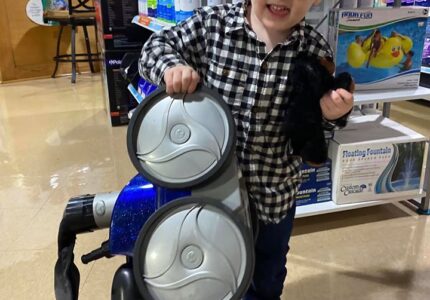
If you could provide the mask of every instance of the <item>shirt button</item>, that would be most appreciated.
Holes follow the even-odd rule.
[[[261,69],[264,70],[268,69],[267,68],[267,62],[263,62],[261,65]]]
[[[228,69],[223,69],[222,72],[223,77],[224,76],[228,76],[230,72],[229,71]]]

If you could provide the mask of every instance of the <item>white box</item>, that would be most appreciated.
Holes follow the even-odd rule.
[[[428,149],[428,141],[424,136],[396,122],[378,115],[367,115],[352,118],[346,128],[335,132],[333,139],[329,144],[329,156],[332,160],[333,201],[338,204],[354,203],[364,201],[390,199],[394,197],[406,197],[418,195],[422,190],[423,185],[425,160]]]

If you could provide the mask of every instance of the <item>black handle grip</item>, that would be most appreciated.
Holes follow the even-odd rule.
[[[92,261],[97,260],[104,257],[109,258],[113,257],[112,256],[110,253],[109,249],[109,245],[108,241],[106,241],[102,243],[101,247],[94,250],[87,254],[83,255],[82,254],[81,260],[83,264],[87,264]]]

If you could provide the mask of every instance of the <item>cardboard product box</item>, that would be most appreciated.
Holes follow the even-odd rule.
[[[334,138],[329,145],[329,156],[332,160],[333,164],[332,180],[333,184],[333,201],[338,204],[354,203],[364,201],[390,199],[394,197],[412,197],[417,195],[421,192],[423,185],[425,160],[428,149],[428,141],[424,136],[396,122],[378,115],[367,115],[351,118],[349,124],[343,129],[335,132]]]
[[[312,204],[329,201],[331,201],[331,192],[332,188],[331,173],[331,160],[329,160],[321,167],[314,167],[307,165],[305,162],[302,167],[303,181],[299,189],[298,193],[296,197],[296,202],[297,206]]]
[[[113,127],[114,126],[128,124],[129,121],[128,112],[137,106],[137,102],[127,88],[128,84],[122,76],[120,72],[120,67],[123,56],[127,52],[121,51],[106,51],[102,53],[102,66],[103,88],[107,113]]]
[[[147,39],[151,36],[152,32],[146,29],[131,23],[134,16],[138,15],[138,2],[135,0],[94,0],[94,4],[96,9],[97,29],[98,41],[102,50],[140,50]]]
[[[335,53],[336,67],[336,73],[349,72],[354,78],[357,90],[404,88],[414,88],[418,86],[419,81],[422,55],[427,22],[428,8],[420,7],[402,7],[396,8],[341,9],[331,10],[329,17],[329,31],[328,35],[329,41]]]

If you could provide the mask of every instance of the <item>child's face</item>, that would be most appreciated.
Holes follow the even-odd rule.
[[[265,28],[270,31],[275,31],[279,32],[288,31],[302,20],[312,6],[320,3],[320,0],[251,0],[251,8],[252,12],[260,21]]]

